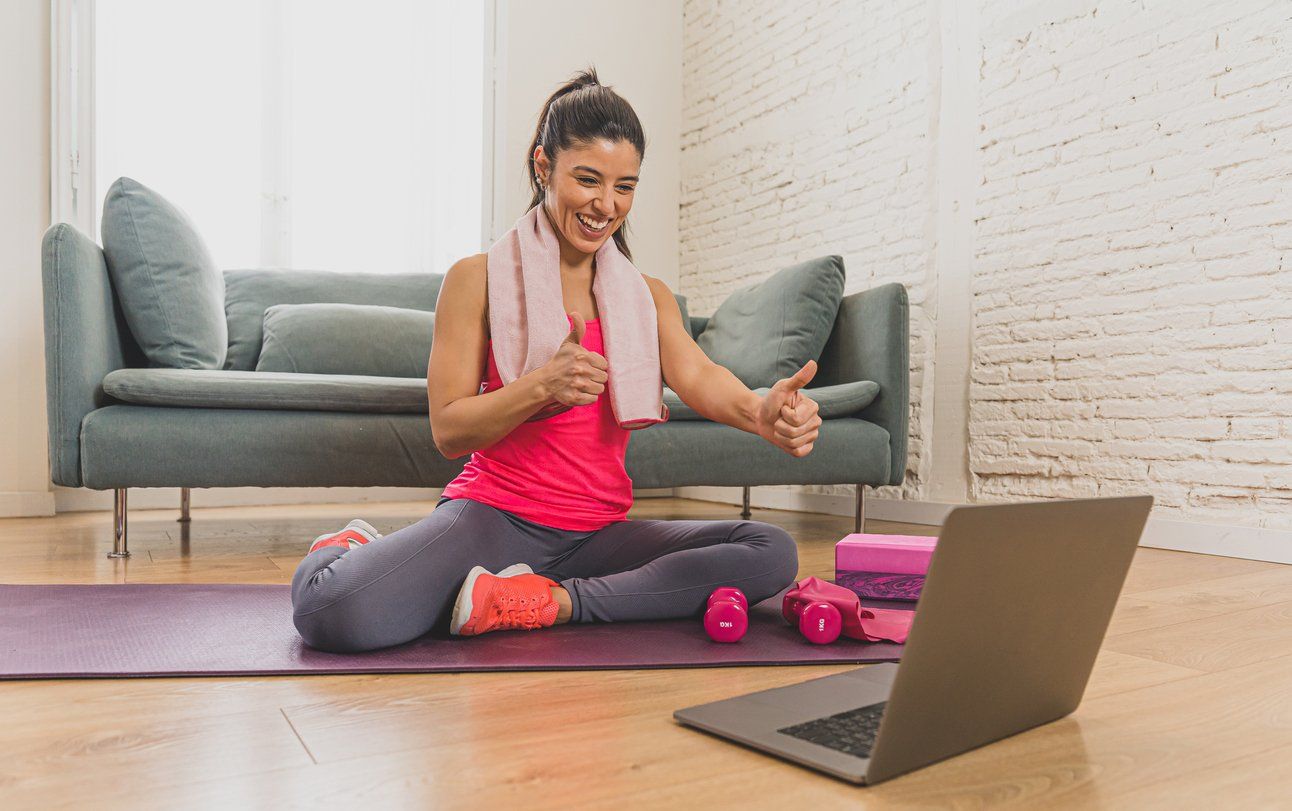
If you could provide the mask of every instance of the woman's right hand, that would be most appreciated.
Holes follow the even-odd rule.
[[[569,313],[573,328],[563,341],[555,355],[546,365],[546,386],[554,401],[569,406],[579,406],[594,403],[603,390],[608,379],[608,362],[605,357],[582,346],[581,342],[585,332],[585,321],[579,313]]]

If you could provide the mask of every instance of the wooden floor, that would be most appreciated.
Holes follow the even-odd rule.
[[[674,708],[843,671],[844,665],[618,671],[219,678],[113,679],[0,682],[0,808],[326,808],[351,804],[375,807],[584,807],[857,808],[1008,805],[1129,808],[1292,807],[1292,566],[1141,548],[1082,706],[1068,718],[869,789],[856,787],[675,725]],[[198,509],[186,534],[171,511],[132,511],[129,560],[108,560],[112,517],[106,513],[65,514],[51,519],[0,519],[0,583],[287,583],[309,540],[359,514],[385,533],[422,517],[433,502]],[[754,509],[753,518],[784,526],[800,541],[802,575],[831,576],[833,542],[852,530],[852,518]],[[642,499],[631,518],[738,518],[739,507],[678,499]],[[868,521],[867,531],[931,534],[929,527]]]

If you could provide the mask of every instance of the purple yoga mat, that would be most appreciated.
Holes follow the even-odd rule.
[[[360,654],[336,654],[311,649],[302,642],[293,624],[289,585],[126,584],[122,585],[0,585],[0,679],[99,677],[340,674],[346,673],[660,668],[808,664],[855,664],[898,661],[902,646],[888,643],[868,644],[844,638],[828,646],[808,643],[780,617],[781,594],[752,607],[749,633],[737,644],[719,644],[708,640],[698,619],[621,623],[566,624],[535,632],[499,632],[466,639],[433,632],[403,645]]]

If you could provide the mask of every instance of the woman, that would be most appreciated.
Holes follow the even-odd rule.
[[[428,379],[430,418],[437,447],[448,459],[472,454],[462,473],[451,482],[429,517],[384,537],[360,520],[315,541],[293,577],[294,623],[309,646],[341,653],[368,650],[415,640],[448,618],[450,632],[464,637],[508,628],[532,630],[566,622],[619,621],[698,616],[716,586],[738,586],[752,603],[780,592],[797,575],[797,545],[783,529],[760,521],[627,520],[633,486],[623,467],[628,437],[611,412],[608,359],[603,353],[598,300],[593,294],[595,255],[608,238],[631,260],[625,233],[646,142],[632,106],[587,70],[547,99],[526,160],[534,195],[528,212],[547,217],[559,240],[561,292],[571,331],[549,362],[502,386],[489,335],[486,254],[461,259],[446,274],[439,297]],[[761,398],[707,358],[684,329],[677,303],[665,284],[644,274],[657,313],[660,370],[666,383],[701,416],[757,434],[796,458],[809,454],[819,431],[818,405],[798,391],[816,373],[813,360]]]

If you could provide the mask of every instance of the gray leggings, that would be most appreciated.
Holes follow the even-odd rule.
[[[719,586],[736,586],[745,593],[751,605],[780,591],[794,580],[798,569],[797,546],[786,530],[764,522],[744,520],[628,520],[588,532],[550,528],[467,498],[442,498],[428,518],[349,551],[330,546],[307,555],[298,566],[292,581],[293,620],[304,641],[313,648],[336,652],[358,652],[400,644],[447,625],[456,596],[469,570],[477,564],[494,573],[513,563],[528,563],[534,571],[560,583],[569,593],[573,607],[572,622],[623,621],[700,616],[712,591]]]

